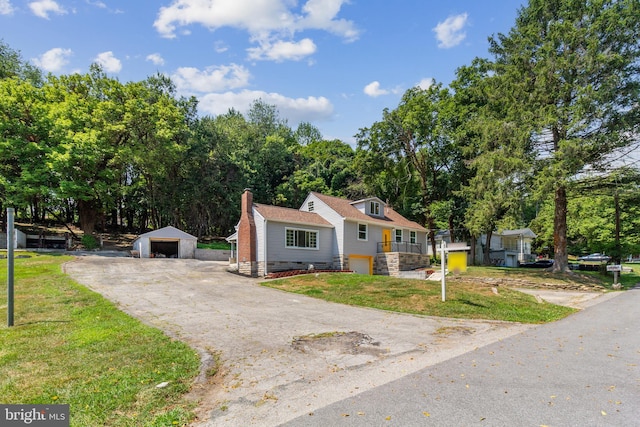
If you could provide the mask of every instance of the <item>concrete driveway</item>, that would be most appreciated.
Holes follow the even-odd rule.
[[[113,258],[98,256],[84,256],[64,265],[64,271],[77,281],[113,301],[124,311],[198,349],[205,362],[218,352],[222,365],[222,376],[197,384],[195,392],[201,401],[197,426],[242,425],[277,425],[337,401],[350,397],[440,362],[529,329],[532,326],[501,322],[458,320],[399,314],[372,309],[349,307],[263,287],[255,280],[226,272],[226,263],[193,260]]]

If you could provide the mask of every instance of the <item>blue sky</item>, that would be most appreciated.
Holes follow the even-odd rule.
[[[200,115],[224,114],[231,107],[245,113],[255,98],[276,105],[281,115],[294,129],[300,121],[308,121],[318,127],[327,139],[337,138],[353,144],[358,130],[380,120],[384,108],[395,108],[405,90],[416,85],[429,85],[433,80],[448,85],[454,77],[457,67],[469,64],[474,57],[488,57],[488,36],[509,31],[523,2],[519,0],[452,0],[447,2],[426,0],[117,0],[0,0],[0,38],[25,59],[54,74],[86,73],[93,62],[102,64],[107,74],[123,82],[140,81],[158,72],[171,76],[181,94],[198,96]]]

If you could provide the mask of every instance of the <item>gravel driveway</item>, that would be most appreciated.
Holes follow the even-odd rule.
[[[219,354],[222,365],[222,375],[196,385],[196,393],[201,400],[196,426],[243,425],[277,425],[342,399],[352,396],[476,348],[524,331],[532,326],[501,322],[458,320],[399,314],[372,309],[345,306],[259,286],[259,281],[226,272],[226,263],[194,260],[115,258],[99,256],[82,256],[64,266],[64,271],[77,281],[114,302],[125,312],[186,342],[199,351],[205,362],[214,352]]]

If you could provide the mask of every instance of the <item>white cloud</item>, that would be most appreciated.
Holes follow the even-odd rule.
[[[71,49],[53,48],[43,54],[39,57],[32,60],[35,65],[41,68],[46,71],[51,72],[55,72],[59,71],[69,62],[68,59],[73,53]]]
[[[311,39],[306,38],[298,42],[277,41],[273,43],[266,41],[261,42],[259,47],[246,49],[249,54],[249,59],[256,60],[270,60],[278,62],[282,62],[284,60],[300,60],[307,56],[311,55],[316,52],[316,46]]]
[[[94,1],[86,0],[86,3],[90,5],[94,6],[98,8],[107,9],[107,5],[104,2],[100,1]]]
[[[424,90],[428,89],[431,86],[435,83],[435,80],[432,78],[424,78],[416,85],[420,88]]]
[[[104,71],[112,73],[118,73],[122,68],[122,64],[120,60],[115,57],[112,51],[108,51],[99,54],[94,60],[95,62],[103,67]]]
[[[287,118],[291,126],[303,121],[313,122],[329,120],[333,114],[333,105],[326,97],[289,98],[277,93],[269,93],[261,91],[256,91],[244,90],[239,92],[227,92],[217,94],[213,93],[205,95],[199,98],[199,106],[202,113],[215,115],[226,114],[230,108],[232,108],[244,114],[248,112],[254,101],[259,99],[270,105],[275,105],[282,117]]]
[[[352,21],[336,18],[341,8],[348,0],[308,0],[302,8],[302,14],[294,12],[297,2],[292,0],[262,0],[258,2],[254,0],[174,0],[170,6],[160,8],[154,27],[163,37],[175,38],[177,30],[194,24],[204,26],[212,30],[223,27],[231,27],[248,31],[251,41],[260,45],[248,51],[252,59],[268,59],[278,61],[289,59],[297,60],[315,52],[316,46],[310,39],[306,38],[299,42],[282,41],[291,39],[298,32],[309,30],[323,30],[337,35],[350,42],[358,38],[359,32]]]
[[[208,67],[203,71],[196,68],[188,67],[180,67],[171,77],[180,92],[192,93],[195,92],[199,93],[216,92],[225,90],[241,88],[247,86],[251,77],[250,73],[245,67],[236,64],[232,64],[227,66],[216,66]]]
[[[445,21],[440,22],[432,29],[436,34],[436,38],[439,42],[437,47],[444,48],[449,48],[457,46],[466,38],[466,34],[463,30],[467,23],[468,14],[466,13],[448,17]]]
[[[371,97],[376,97],[389,94],[389,90],[382,89],[379,82],[377,81],[373,81],[364,87],[364,90],[363,90],[365,94]]]
[[[359,32],[352,21],[341,19],[335,19],[343,4],[349,2],[345,0],[308,0],[302,9],[308,14],[298,22],[298,26],[302,29],[318,29],[325,30],[338,35],[344,38],[348,41],[353,41],[358,38]]]
[[[164,65],[165,62],[163,57],[158,53],[155,53],[147,55],[146,60],[151,62],[156,65],[160,66]]]
[[[29,3],[29,7],[33,13],[37,16],[45,19],[49,19],[49,14],[54,13],[60,15],[65,14],[68,12],[54,0],[40,0]]]
[[[15,9],[13,7],[10,1],[8,0],[0,0],[0,15],[9,15],[13,13]]]
[[[214,43],[214,50],[218,53],[223,53],[227,51],[228,49],[228,47],[223,41],[219,40]]]

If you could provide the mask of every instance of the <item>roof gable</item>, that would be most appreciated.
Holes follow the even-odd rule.
[[[151,231],[143,234],[138,237],[140,238],[144,237],[147,238],[165,238],[188,239],[192,239],[197,240],[197,238],[191,235],[172,226],[168,226],[163,228]]]

